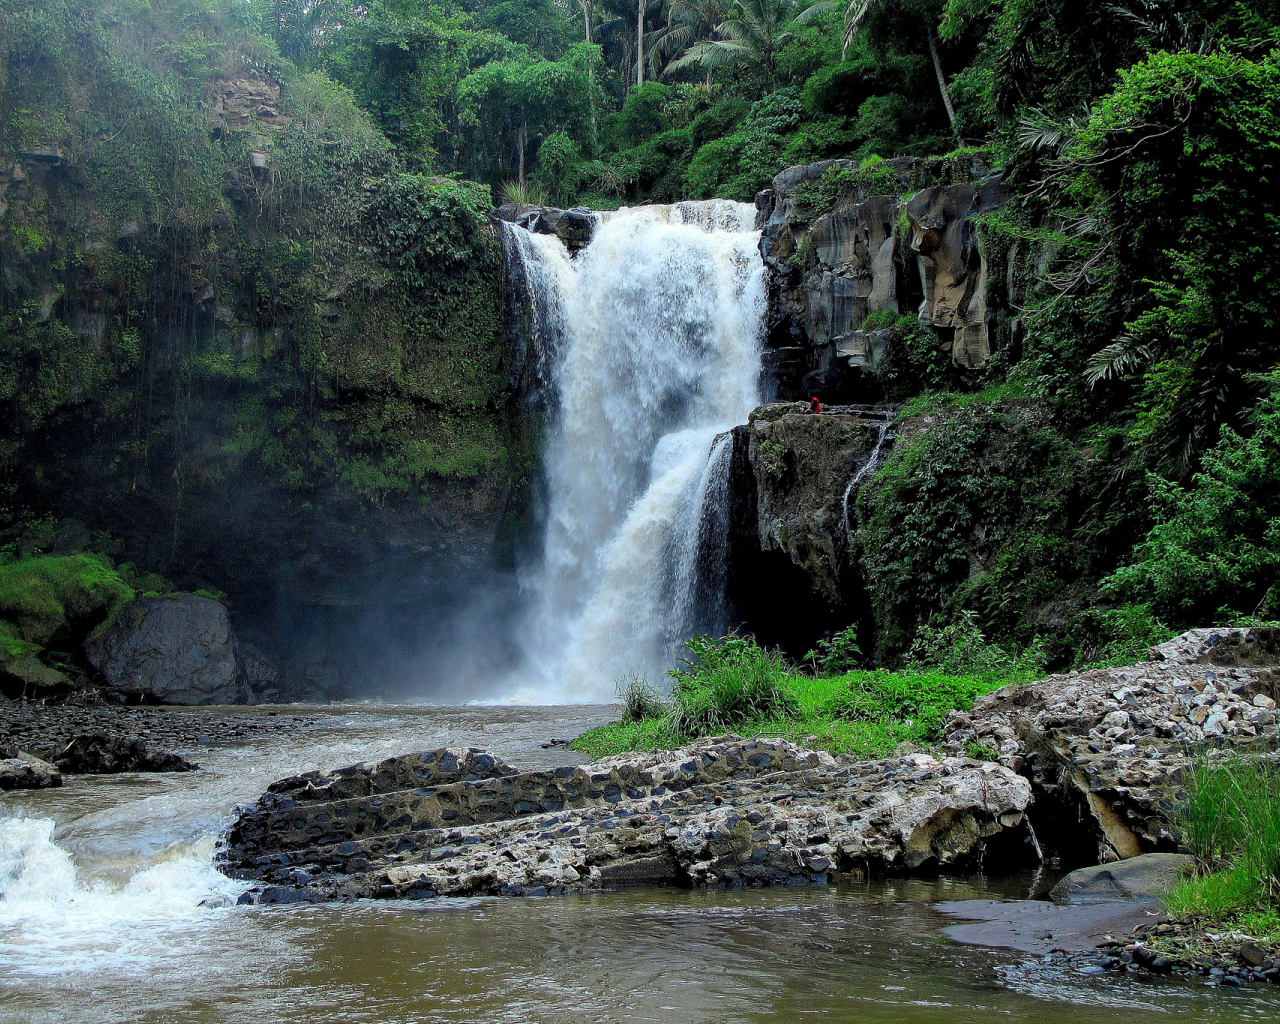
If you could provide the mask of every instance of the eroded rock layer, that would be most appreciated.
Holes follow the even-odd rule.
[[[1076,830],[1097,847],[1097,859],[1106,862],[1154,851],[1175,851],[1178,843],[1170,828],[1169,814],[1185,796],[1186,771],[1197,756],[1232,753],[1267,755],[1280,739],[1276,713],[1280,674],[1274,667],[1243,667],[1269,659],[1280,630],[1198,630],[1187,633],[1152,652],[1163,659],[1128,667],[1055,675],[1031,684],[1007,686],[977,700],[971,713],[953,712],[946,723],[944,750],[954,753],[973,749],[975,743],[994,750],[1002,764],[1029,777],[1037,787],[1040,817],[1051,818],[1048,807],[1061,808],[1055,827]],[[1213,664],[1215,654],[1229,664]]]
[[[237,817],[219,849],[220,868],[232,876],[264,882],[249,898],[264,902],[342,898],[488,894],[525,895],[646,883],[718,886],[824,884],[835,869],[915,870],[976,863],[994,836],[1023,842],[1023,814],[1031,798],[1031,785],[1005,766],[960,758],[936,759],[923,755],[860,763],[805,749],[783,740],[725,736],[673,751],[619,757],[575,768],[519,773],[484,751],[449,748],[280,781]]]

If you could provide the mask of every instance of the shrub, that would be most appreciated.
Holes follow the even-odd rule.
[[[1041,649],[1034,645],[1020,652],[988,641],[978,624],[976,613],[968,609],[959,611],[955,618],[943,625],[927,624],[920,627],[909,653],[910,662],[921,668],[936,666],[947,673],[958,674],[969,672],[993,673],[1028,672],[1035,673],[1043,670],[1045,658]]]
[[[25,559],[0,567],[0,615],[11,620],[23,640],[42,645],[69,627],[87,633],[99,631],[135,596],[134,592],[107,563],[96,555],[83,554],[58,557],[44,556]]]
[[[856,626],[852,625],[817,641],[814,649],[805,654],[805,660],[812,663],[816,673],[823,675],[836,675],[856,668],[863,658],[862,652],[856,641]]]
[[[827,714],[844,720],[881,722],[910,720],[918,724],[926,735],[931,736],[939,730],[948,713],[954,710],[968,710],[976,697],[1009,682],[1006,678],[982,675],[955,676],[932,673],[892,674],[881,670],[851,674],[845,689],[828,699],[822,709]]]
[[[694,637],[684,645],[693,657],[683,660],[684,668],[672,670],[670,674],[675,681],[671,721],[675,732],[694,736],[721,732],[755,719],[783,717],[799,712],[799,701],[787,682],[788,665],[781,654],[761,648],[753,637],[734,633],[716,640],[708,636]]]
[[[1150,602],[1159,614],[1184,623],[1232,613],[1272,616],[1280,607],[1280,590],[1275,582],[1280,575],[1280,373],[1268,378],[1273,390],[1254,415],[1252,436],[1246,437],[1224,428],[1220,441],[1205,457],[1203,468],[1186,488],[1151,475],[1155,524],[1137,550],[1138,560],[1114,573],[1102,584],[1114,594]]]

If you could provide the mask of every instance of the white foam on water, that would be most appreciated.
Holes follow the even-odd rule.
[[[121,885],[83,879],[71,856],[53,840],[54,821],[40,818],[0,818],[0,974],[53,975],[110,969],[115,972],[146,973],[172,953],[176,938],[192,941],[213,915],[229,911],[199,904],[206,899],[233,901],[247,886],[218,873],[212,865],[213,837],[168,846]]]

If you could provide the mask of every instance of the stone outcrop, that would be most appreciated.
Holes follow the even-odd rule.
[[[986,365],[994,352],[994,313],[990,296],[988,260],[979,242],[975,217],[1003,206],[1008,196],[998,178],[988,177],[979,184],[957,184],[923,190],[906,203],[905,212],[912,234],[909,247],[916,255],[924,297],[918,311],[920,322],[938,330],[942,345],[957,366],[976,368]]]
[[[253,806],[242,808],[219,847],[219,867],[232,876],[261,882],[245,900],[276,902],[361,897],[395,898],[479,894],[532,895],[632,884],[739,886],[826,884],[833,872],[858,868],[900,872],[977,864],[991,843],[1009,839],[1025,849],[1023,814],[1031,798],[1031,785],[1004,766],[961,758],[936,759],[921,755],[864,763],[811,751],[782,740],[724,736],[674,751],[626,755],[575,768],[519,773],[482,750],[449,748],[280,781]]]
[[[1061,834],[1045,839],[1055,845],[1076,843],[1096,849],[1096,860],[1104,863],[1149,852],[1175,852],[1179,843],[1168,819],[1176,804],[1185,799],[1186,771],[1196,756],[1221,750],[1266,756],[1280,738],[1275,701],[1280,697],[1280,669],[1256,667],[1234,667],[1201,663],[1201,643],[1186,634],[1162,649],[1182,652],[1194,662],[1167,657],[1126,668],[1097,670],[1050,676],[1032,684],[1007,686],[977,700],[971,712],[952,712],[944,728],[946,752],[959,753],[979,744],[993,750],[1001,763],[1028,776],[1038,789],[1038,806],[1059,808],[1053,815],[1040,810],[1037,819]],[[1223,650],[1270,645],[1276,641],[1277,630],[1234,631],[1237,642],[1223,645]]]
[[[218,76],[213,82],[210,93],[210,113],[214,121],[227,129],[243,131],[254,127],[276,129],[281,129],[287,125],[289,119],[281,113],[281,84],[273,78],[248,74]]]
[[[591,242],[596,222],[596,214],[583,206],[567,210],[548,207],[507,204],[497,210],[497,219],[516,224],[535,234],[550,234],[558,236],[570,253],[575,253]]]
[[[141,598],[124,607],[113,626],[86,644],[87,657],[113,687],[165,703],[191,705],[244,703],[253,699],[230,626],[227,610],[221,603],[192,593],[171,597]],[[255,658],[252,671],[261,674],[262,667]]]
[[[0,790],[48,788],[62,786],[62,777],[57,767],[29,754],[12,747],[0,747]]]
[[[759,544],[764,551],[784,550],[794,563],[806,571],[816,591],[833,604],[840,603],[848,566],[849,530],[845,515],[850,515],[860,472],[870,469],[871,460],[891,426],[888,411],[865,408],[835,407],[814,416],[806,403],[777,403],[760,407],[750,414],[748,428],[748,454],[754,477]]]
[[[883,162],[875,170],[898,173],[899,195],[860,194],[828,211],[810,209],[805,190],[829,171],[858,170],[855,161],[833,160],[786,169],[756,199],[762,254],[770,278],[769,357],[785,398],[831,388],[842,367],[882,368],[891,357],[888,332],[862,330],[867,314],[884,311],[914,315],[937,331],[939,347],[961,368],[985,366],[995,349],[993,279],[1002,278],[1003,268],[990,273],[974,218],[1002,206],[1007,197],[999,178],[978,154],[962,167],[907,158]]]
[[[111,774],[127,772],[182,772],[198,770],[199,766],[177,754],[153,749],[146,740],[136,737],[125,737],[107,734],[85,734],[73,738],[55,760],[58,770],[70,774]]]

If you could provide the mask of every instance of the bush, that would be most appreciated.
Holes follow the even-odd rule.
[[[1234,614],[1274,616],[1280,607],[1280,484],[1280,373],[1268,378],[1273,391],[1253,415],[1253,433],[1248,438],[1225,428],[1218,443],[1205,457],[1203,468],[1186,488],[1151,475],[1155,524],[1137,549],[1138,561],[1117,571],[1102,583],[1113,594],[1152,603],[1156,612],[1174,621],[1195,624]]]
[[[82,554],[58,557],[44,556],[25,559],[0,567],[0,615],[12,621],[22,639],[30,643],[43,645],[68,630],[91,635],[105,627],[136,594],[105,561],[94,555]]]
[[[799,700],[788,685],[788,666],[781,654],[760,647],[754,637],[735,634],[715,640],[708,636],[695,637],[685,644],[693,658],[683,659],[685,668],[672,670],[670,674],[675,681],[671,721],[675,732],[693,736],[722,732],[752,720],[783,717],[799,712]]]
[[[816,673],[823,675],[836,675],[856,668],[863,658],[862,652],[856,641],[856,626],[852,625],[817,641],[814,649],[805,654],[805,660],[812,663]]]
[[[920,627],[909,653],[910,662],[919,668],[936,667],[948,673],[959,674],[970,672],[989,673],[1007,673],[1028,672],[1034,674],[1043,671],[1045,660],[1042,650],[1034,645],[1020,652],[988,641],[978,624],[976,612],[962,609],[953,620],[944,625],[926,624]]]

